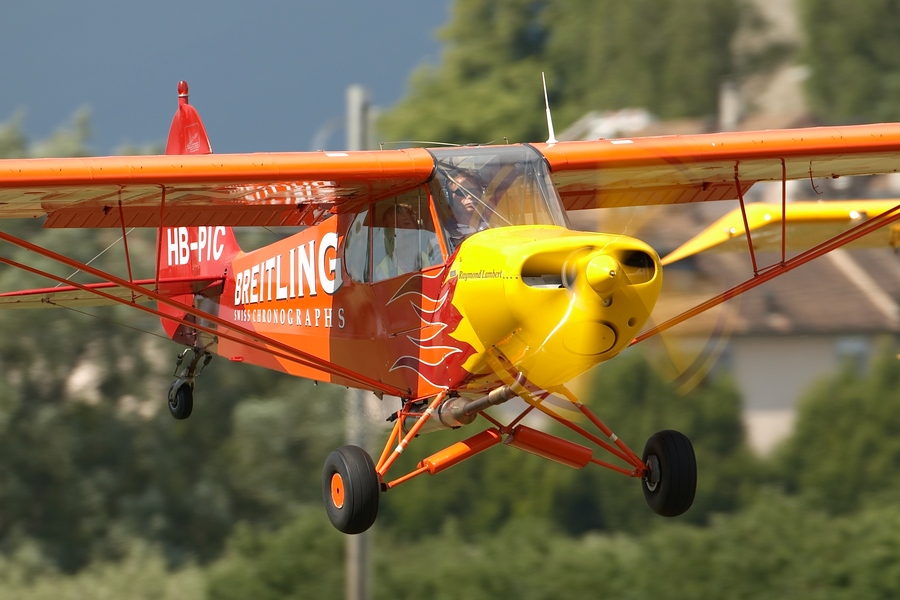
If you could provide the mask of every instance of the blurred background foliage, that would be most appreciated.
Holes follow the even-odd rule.
[[[687,395],[678,395],[633,351],[597,370],[588,402],[634,448],[659,428],[679,429],[693,438],[701,482],[694,509],[674,521],[656,517],[644,506],[638,482],[598,469],[577,471],[501,446],[437,476],[416,479],[383,497],[382,511],[373,533],[374,598],[490,598],[508,594],[527,599],[612,595],[619,598],[735,597],[882,598],[900,594],[900,491],[892,476],[900,470],[900,386],[895,345],[888,339],[879,358],[867,372],[848,367],[807,392],[793,434],[772,456],[755,456],[746,444],[741,421],[741,399],[726,373],[709,378]],[[343,590],[343,537],[330,527],[321,507],[321,461],[343,439],[344,390],[215,360],[199,380],[194,417],[177,423],[166,413],[164,400],[178,348],[167,341],[153,317],[119,309],[99,311],[0,311],[0,596],[20,598],[262,598],[337,597]],[[446,46],[442,62],[413,73],[407,98],[384,116],[381,129],[386,138],[474,142],[541,139],[545,134],[542,96],[534,93],[536,72],[546,71],[558,125],[569,123],[588,110],[643,106],[663,117],[705,116],[714,111],[720,82],[767,66],[766,53],[795,54],[811,68],[809,99],[824,122],[900,119],[900,88],[896,64],[900,1],[802,0],[805,47],[773,46],[737,59],[731,49],[736,28],[757,18],[747,3],[710,0],[543,0],[458,0],[441,38]],[[90,113],[81,109],[48,140],[30,141],[22,134],[20,114],[0,125],[0,157],[90,155]],[[120,272],[123,264],[118,231],[44,231],[37,221],[3,223],[5,230]],[[398,470],[459,439],[463,432],[439,432],[418,438]],[[128,237],[138,272],[153,269],[153,236],[138,230]],[[0,273],[2,290],[53,284],[5,268]],[[120,149],[123,154],[160,152],[151,144]],[[837,72],[853,74],[854,85],[833,86]],[[6,247],[3,255],[20,261],[27,253]]]

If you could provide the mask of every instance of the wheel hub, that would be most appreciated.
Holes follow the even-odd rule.
[[[658,457],[655,455],[650,455],[645,461],[649,471],[648,475],[644,479],[647,489],[652,492],[655,492],[660,480],[660,466]]]
[[[331,499],[334,506],[339,509],[343,507],[345,499],[345,488],[343,480],[339,473],[334,473],[331,480]]]

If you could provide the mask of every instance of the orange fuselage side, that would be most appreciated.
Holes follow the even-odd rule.
[[[433,394],[463,373],[460,366],[446,360],[449,355],[468,355],[458,341],[450,348],[434,348],[445,326],[439,324],[442,309],[453,311],[442,291],[445,267],[440,265],[420,273],[372,284],[355,283],[345,274],[339,251],[343,236],[339,231],[340,218],[334,217],[285,239],[250,253],[238,255],[228,269],[227,281],[220,299],[219,316],[237,325],[345,368],[418,395]],[[222,338],[215,352],[231,360],[250,363],[316,380],[344,383],[341,379],[318,369]]]

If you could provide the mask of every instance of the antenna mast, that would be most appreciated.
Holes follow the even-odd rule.
[[[550,108],[548,99],[546,81],[544,73],[543,71],[542,74],[543,90],[544,94],[547,120],[549,135],[547,142],[549,144],[554,144],[558,141],[555,136]]]

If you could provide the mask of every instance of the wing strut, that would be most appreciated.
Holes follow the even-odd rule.
[[[749,223],[741,184],[739,176],[739,167],[737,162],[734,168],[734,180],[739,201],[745,234],[748,244],[753,269],[754,277],[760,273],[757,263],[752,238],[751,229]],[[781,242],[781,260],[779,264],[783,266],[786,261],[786,216],[786,185],[787,177],[785,159],[780,159],[781,164],[782,176],[781,182],[782,186],[782,197]]]
[[[157,316],[184,324],[190,327],[275,355],[355,382],[367,388],[400,397],[408,395],[405,391],[355,372],[271,338],[227,321],[217,316],[129,282],[113,275],[0,231],[0,240],[4,241],[73,268],[79,269],[93,276],[149,298],[154,301],[174,307],[198,319],[202,319],[240,335],[236,335],[220,329],[215,329],[159,312],[155,309],[130,302],[96,288],[81,284],[21,263],[0,256],[0,262],[72,286],[114,302],[134,307]]]
[[[161,187],[160,207],[159,224],[157,230],[157,235],[155,269],[155,273],[156,285],[154,290],[159,290],[159,285],[162,249],[162,243],[164,228],[164,222],[166,203],[166,186]],[[124,225],[124,215],[122,219],[123,227]]]
[[[781,253],[781,264],[784,264],[786,260],[786,223],[787,219],[785,218],[787,214],[786,207],[786,183],[787,179],[785,158],[781,158],[782,176],[781,185],[782,183],[782,205],[781,240],[782,244]]]
[[[739,163],[736,161],[734,168],[734,179],[740,206],[749,249],[754,275],[758,274],[758,267],[750,233],[750,229],[747,217],[745,204],[739,176]]]
[[[133,284],[134,280],[130,258],[130,254],[128,245],[127,234],[125,226],[124,211],[121,198],[121,188],[118,192],[118,206],[120,217],[122,236],[125,258],[128,274],[129,282]],[[134,301],[135,297],[134,292],[132,292],[133,295],[132,300]]]

